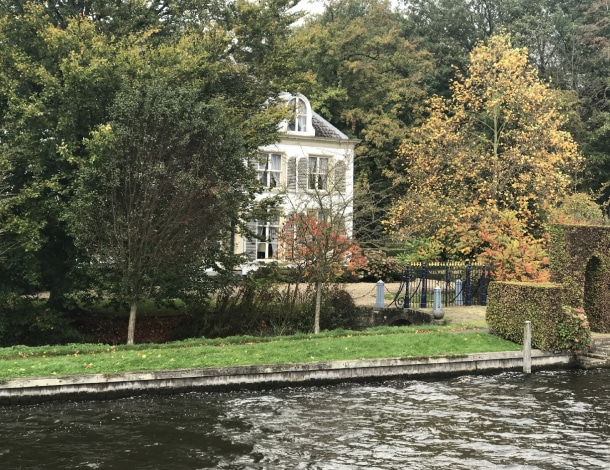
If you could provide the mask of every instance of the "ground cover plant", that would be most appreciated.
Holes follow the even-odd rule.
[[[112,374],[130,371],[157,370],[265,364],[296,363],[337,360],[448,355],[458,355],[470,353],[519,350],[521,346],[482,332],[455,332],[450,325],[438,326],[424,325],[404,327],[382,327],[361,331],[336,330],[315,335],[310,334],[276,337],[260,337],[246,336],[212,339],[201,338],[162,344],[141,344],[113,346],[98,344],[75,344],[63,346],[35,347],[16,346],[0,349],[0,379],[34,376],[45,376],[98,373]]]

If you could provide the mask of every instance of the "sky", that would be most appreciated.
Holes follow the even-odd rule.
[[[297,5],[296,9],[300,11],[301,10],[305,10],[312,13],[322,13],[324,8],[323,0],[301,0],[301,2]]]

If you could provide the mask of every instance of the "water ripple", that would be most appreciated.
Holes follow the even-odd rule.
[[[553,371],[524,376],[520,374],[504,374],[493,376],[468,376],[438,381],[393,380],[375,384],[346,384],[329,387],[303,388],[297,387],[265,392],[199,393],[98,402],[64,403],[0,409],[0,468],[45,469],[83,468],[104,469],[124,468],[143,469],[279,469],[286,468],[326,470],[360,469],[525,469],[529,470],[610,469],[610,371]]]

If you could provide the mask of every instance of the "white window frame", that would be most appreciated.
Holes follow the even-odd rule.
[[[260,153],[260,158],[257,167],[257,179],[262,186],[267,189],[273,189],[279,187],[281,183],[282,165],[282,155],[278,153],[266,152]],[[278,165],[274,166],[273,164],[274,160]]]
[[[331,161],[330,157],[318,156],[308,156],[307,175],[307,186],[308,190],[327,190],[329,186],[330,168]]]
[[[279,242],[280,222],[280,218],[278,214],[277,216],[270,216],[268,220],[257,219],[256,235],[257,234],[255,255],[257,260],[277,259],[277,255]]]
[[[292,132],[296,132],[305,133],[309,131],[308,126],[308,110],[307,103],[300,97],[297,96],[290,99],[288,103],[288,107],[290,111],[294,113],[289,122],[288,123],[288,130]]]

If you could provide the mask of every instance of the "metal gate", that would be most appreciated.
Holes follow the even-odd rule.
[[[408,264],[403,271],[399,289],[392,302],[396,307],[409,308],[431,308],[433,304],[434,289],[440,286],[441,298],[441,304],[446,307],[464,305],[468,306],[477,305],[485,306],[487,298],[487,286],[491,279],[491,271],[484,265],[474,265],[470,262],[464,263],[434,263]]]

